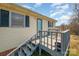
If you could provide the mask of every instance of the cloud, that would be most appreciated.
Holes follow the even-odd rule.
[[[40,7],[42,4],[43,3],[35,3],[34,7]]]
[[[70,23],[69,22],[70,16],[66,15],[63,16],[59,18],[59,22],[66,24]]]
[[[50,17],[58,16],[59,15],[63,15],[67,14],[68,15],[72,15],[72,12],[67,11],[69,8],[69,4],[63,3],[55,3],[57,4],[53,4],[49,5],[54,9],[52,9],[49,11],[50,15]]]
[[[58,18],[55,18],[59,21],[55,24],[58,25],[65,24],[69,24],[69,22],[70,16],[66,15],[64,15]]]
[[[50,13],[50,17],[53,17],[57,15],[62,14],[66,11],[62,10],[58,10],[60,11],[52,12]]]
[[[73,12],[67,12],[67,15],[72,16]]]
[[[54,3],[49,6],[54,7],[62,5],[62,3]]]
[[[60,6],[60,9],[64,9],[64,10],[69,8],[69,4],[65,4],[62,6]]]
[[[55,4],[51,4],[50,7],[53,8],[53,7],[57,9],[67,9],[69,6],[69,4],[65,3],[53,3]]]
[[[57,9],[65,9],[69,7],[69,4],[65,3],[53,3],[55,4],[51,4],[50,7],[55,7]]]
[[[70,18],[70,16],[68,15],[64,15],[59,18],[59,19],[63,21],[64,20],[69,20]]]

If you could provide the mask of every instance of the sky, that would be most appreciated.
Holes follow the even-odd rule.
[[[22,6],[36,12],[49,17],[54,19],[57,20],[56,26],[58,26],[62,24],[68,24],[69,22],[70,16],[72,16],[73,12],[72,8],[73,10],[73,8],[71,3],[19,3],[18,5]]]

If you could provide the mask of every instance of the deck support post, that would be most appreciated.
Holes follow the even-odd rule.
[[[39,44],[39,56],[41,56],[41,46]]]
[[[47,48],[48,46],[48,36],[49,34],[48,33],[50,32],[47,32]]]
[[[52,43],[53,45],[52,40],[52,31],[51,34],[51,51],[52,49]]]
[[[45,44],[45,31],[44,33],[44,46]]]
[[[42,38],[42,31],[39,31],[40,38],[39,43],[39,56],[41,56],[41,50]]]
[[[56,32],[56,44],[55,42],[56,49],[56,53],[57,51],[57,42],[58,36],[58,32]]]
[[[37,42],[36,43],[37,35],[35,35],[35,45]]]

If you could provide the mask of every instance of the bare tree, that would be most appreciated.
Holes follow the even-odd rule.
[[[71,18],[70,28],[71,32],[77,34],[75,35],[79,35],[79,4],[73,4],[73,16]]]
[[[79,21],[79,4],[75,3],[74,5],[73,3],[73,14],[72,19],[72,23],[77,23],[78,25]]]

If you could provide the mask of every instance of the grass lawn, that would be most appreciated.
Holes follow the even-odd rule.
[[[71,35],[70,44],[70,51],[69,56],[79,56],[79,34],[78,36],[76,35]]]

